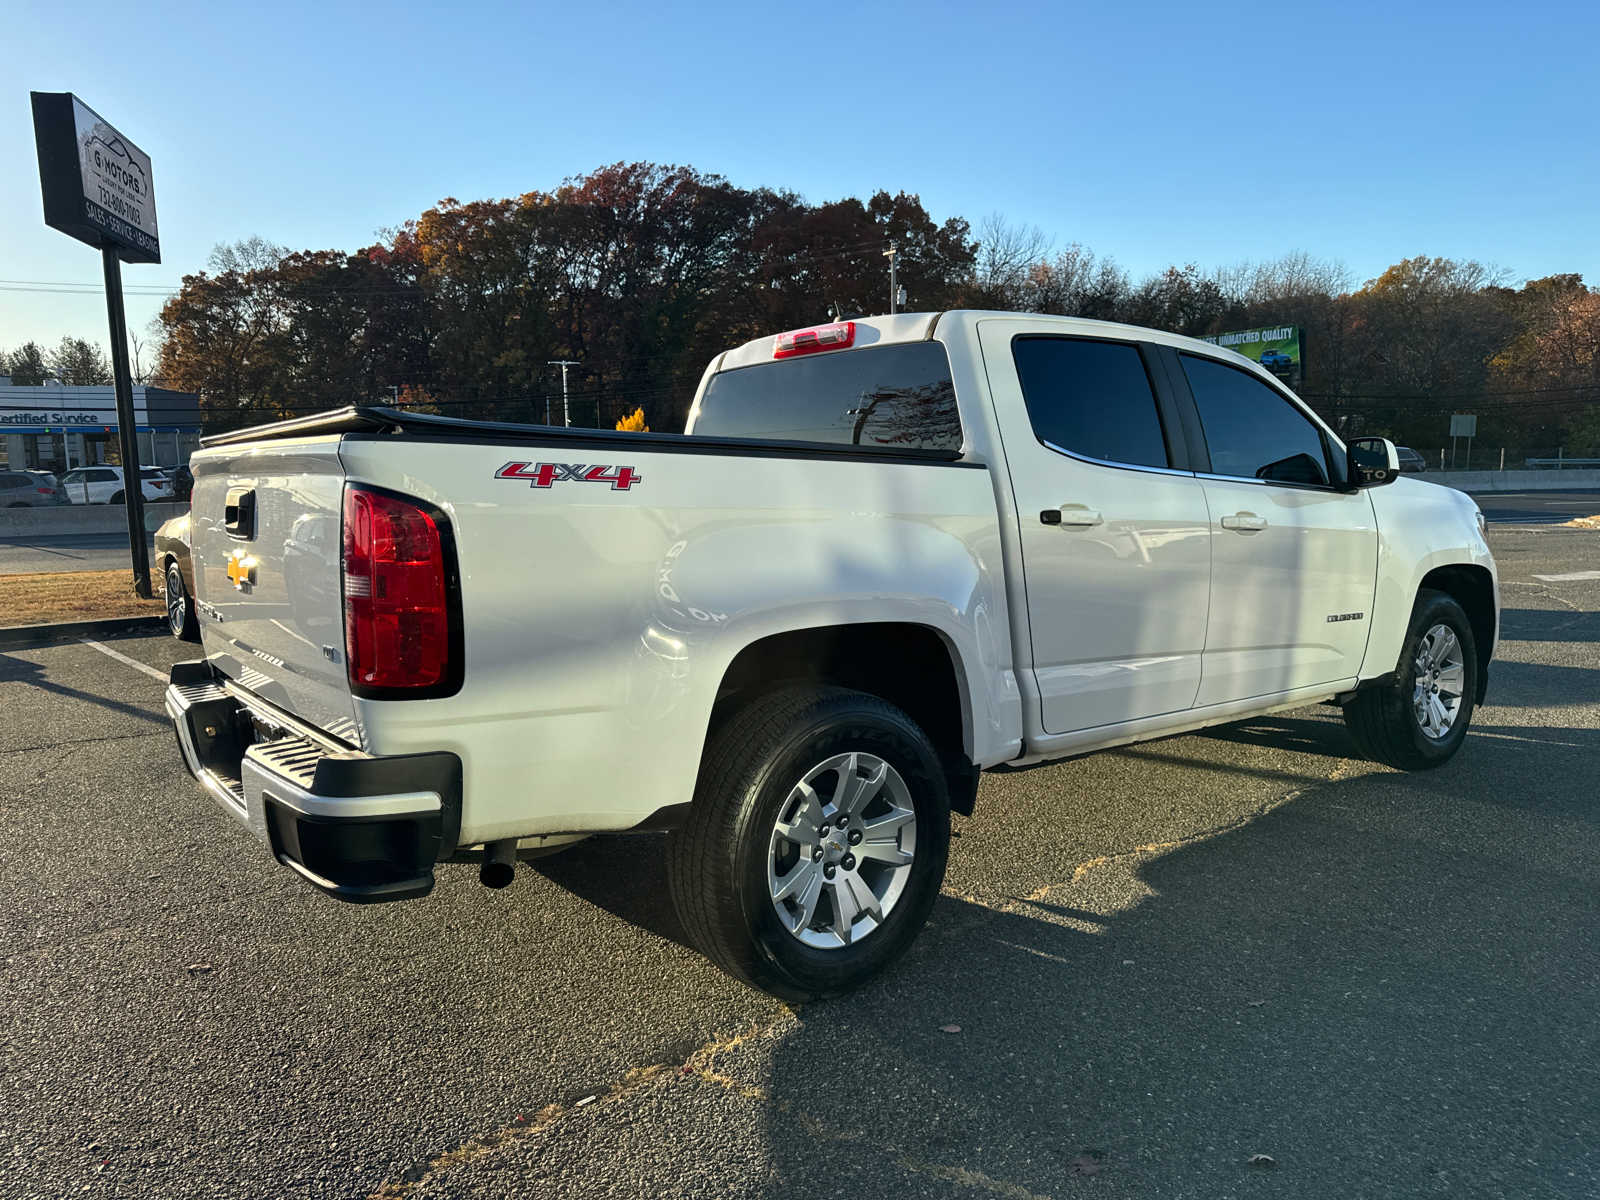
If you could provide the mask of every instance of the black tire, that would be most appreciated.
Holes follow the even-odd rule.
[[[797,1003],[835,996],[856,988],[897,959],[921,931],[942,884],[948,853],[950,804],[938,757],[923,731],[902,711],[875,696],[835,687],[797,687],[766,693],[738,710],[708,743],[687,822],[668,838],[668,873],[673,902],[692,943],[722,970],[778,998]],[[846,945],[821,949],[800,940],[803,935],[824,936],[809,928],[794,934],[779,916],[768,875],[776,845],[775,826],[801,780],[832,756],[861,753],[891,766],[914,815],[914,852],[897,898],[885,901],[881,922]],[[861,863],[816,860],[831,881],[842,866],[858,884],[870,869],[892,873],[900,867],[882,867],[863,850]],[[856,836],[869,827],[875,806],[899,804],[874,797],[855,810]],[[813,901],[819,914],[832,913],[839,882],[820,884],[830,899]],[[827,854],[848,853],[835,825]],[[861,788],[862,796],[887,794],[891,784]],[[862,928],[872,917],[858,913]]]
[[[125,503],[125,495],[123,491],[118,491],[111,496],[107,503],[111,505],[121,505]]]
[[[199,642],[200,638],[197,616],[192,599],[188,594],[180,568],[176,562],[168,560],[165,576],[167,619],[169,630],[174,637],[182,641]]]
[[[1360,754],[1369,760],[1409,771],[1429,769],[1443,765],[1458,751],[1466,736],[1477,694],[1479,666],[1472,627],[1460,604],[1446,593],[1425,589],[1419,592],[1392,684],[1359,692],[1344,708],[1345,722]],[[1440,626],[1449,630],[1459,643],[1461,662],[1461,689],[1449,728],[1440,736],[1430,735],[1417,711],[1418,659],[1425,637]]]

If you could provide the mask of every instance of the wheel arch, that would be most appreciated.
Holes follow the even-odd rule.
[[[959,649],[943,632],[931,626],[908,622],[868,622],[811,626],[770,634],[745,645],[732,659],[721,677],[706,739],[707,746],[726,720],[749,699],[778,687],[800,684],[831,684],[875,695],[901,709],[923,729],[939,754],[945,769],[953,811],[971,816],[979,771],[970,757],[974,743],[972,703]]]
[[[1489,666],[1497,640],[1498,614],[1493,575],[1485,568],[1475,564],[1456,563],[1434,568],[1424,575],[1418,589],[1435,590],[1449,595],[1461,605],[1472,627],[1477,657],[1477,684],[1474,702],[1481,705],[1486,694]]]

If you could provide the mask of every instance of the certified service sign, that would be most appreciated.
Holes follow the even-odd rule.
[[[151,159],[72,93],[34,93],[32,99],[46,224],[97,247],[115,246],[121,259],[130,262],[160,262],[160,255]]]

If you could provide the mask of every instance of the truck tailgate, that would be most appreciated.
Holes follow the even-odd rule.
[[[191,531],[196,596],[204,649],[214,667],[264,699],[353,744],[360,745],[355,708],[345,670],[341,582],[341,514],[344,479],[337,436],[209,448],[195,455]]]

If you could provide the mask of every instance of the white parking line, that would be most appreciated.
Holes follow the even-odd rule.
[[[165,684],[168,680],[166,675],[151,667],[98,642],[88,638],[81,638],[80,641],[108,656],[136,669]]]
[[[1600,579],[1600,571],[1584,571],[1580,572],[1561,574],[1536,574],[1531,577],[1546,582],[1561,582]]]

